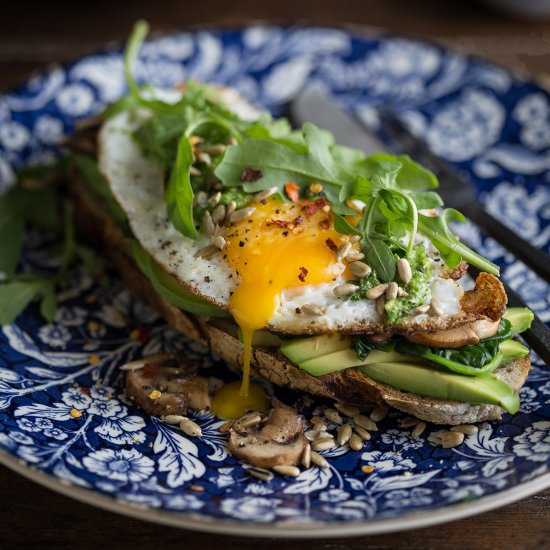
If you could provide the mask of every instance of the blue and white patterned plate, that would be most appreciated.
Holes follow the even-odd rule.
[[[0,331],[0,461],[30,478],[69,495],[121,513],[188,528],[269,536],[321,536],[380,532],[430,524],[468,515],[518,499],[550,485],[550,372],[537,360],[522,395],[521,413],[484,426],[457,448],[444,450],[431,444],[429,434],[419,439],[397,425],[401,415],[393,412],[381,425],[381,429],[360,453],[341,448],[323,453],[331,464],[330,470],[308,469],[295,479],[280,478],[265,484],[250,476],[245,466],[227,454],[225,437],[217,430],[221,422],[207,413],[195,417],[205,435],[192,439],[135,408],[124,399],[118,365],[147,353],[177,349],[198,359],[210,375],[227,380],[237,377],[197,345],[187,341],[165,326],[153,311],[133,300],[116,279],[106,288],[96,286],[88,273],[78,268],[60,292],[61,306],[54,322],[44,327],[32,307],[15,324]],[[337,29],[304,27],[257,27],[240,30],[204,30],[160,37],[145,44],[138,67],[139,77],[159,86],[171,86],[189,78],[231,84],[257,105],[277,114],[306,83],[315,83],[333,94],[342,106],[375,123],[375,105],[389,103],[436,152],[470,175],[489,210],[534,244],[548,251],[550,234],[550,97],[544,90],[493,65],[428,44]],[[0,189],[10,183],[18,166],[54,159],[62,135],[72,130],[76,121],[92,115],[125,91],[121,54],[117,49],[103,51],[38,75],[0,97]],[[503,276],[544,319],[550,321],[550,288],[494,242],[467,225],[460,234],[502,267]],[[28,233],[24,268],[47,268],[50,261],[43,235]],[[299,396],[273,388],[273,392],[289,403]],[[373,474],[362,473],[362,465],[375,465]]]

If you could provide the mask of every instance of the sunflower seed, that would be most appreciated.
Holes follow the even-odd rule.
[[[304,449],[301,459],[301,463],[304,468],[309,468],[311,464],[311,447],[308,443]]]
[[[319,422],[314,425],[313,430],[314,431],[318,433],[321,432],[326,432],[328,428],[326,424],[323,422]]]
[[[212,164],[212,160],[210,155],[206,152],[203,151],[198,154],[197,159],[202,163],[208,166]]]
[[[250,217],[254,213],[256,209],[253,207],[246,207],[248,208],[243,208],[235,211],[229,218],[230,223],[237,223],[246,219]]]
[[[205,212],[203,220],[204,228],[206,235],[210,237],[214,234],[215,228],[216,226],[212,219],[211,213],[207,210]]]
[[[218,191],[218,192],[211,196],[208,200],[209,205],[213,208],[217,206],[220,201],[222,193],[220,192],[222,191]]]
[[[177,425],[181,423],[182,421],[187,420],[187,417],[186,417],[179,415],[167,415],[163,417],[163,419],[167,424],[172,425]]]
[[[356,425],[354,428],[355,433],[361,437],[364,441],[367,441],[371,439],[371,435],[368,431],[361,427]]]
[[[405,285],[406,285],[411,281],[412,277],[412,272],[410,264],[407,259],[402,258],[397,261],[397,268],[399,276]]]
[[[200,176],[201,174],[200,170],[195,167],[196,166],[191,166],[189,170],[190,175],[193,176]]]
[[[425,304],[420,306],[419,306],[413,310],[412,314],[417,315],[426,313],[430,310],[430,306],[429,304]]]
[[[133,372],[140,369],[144,368],[144,367],[147,363],[144,359],[139,359],[125,364],[119,367],[119,370]]]
[[[416,425],[421,421],[417,418],[413,417],[406,417],[402,419],[399,422],[400,427],[404,428],[408,428]]]
[[[236,203],[235,201],[231,201],[227,204],[226,209],[226,216],[225,220],[228,221],[232,214],[235,212],[236,208]]]
[[[349,264],[349,268],[352,273],[358,277],[367,277],[371,274],[372,270],[370,266],[365,263],[360,261],[356,261]]]
[[[343,424],[338,430],[336,439],[339,445],[342,446],[346,444],[349,440],[353,432],[351,426],[348,424]]]
[[[236,432],[240,433],[248,431],[251,428],[257,426],[261,422],[262,418],[260,414],[256,413],[248,413],[240,418],[234,422],[233,427]]]
[[[324,310],[317,306],[313,304],[305,304],[301,306],[300,306],[302,311],[306,314],[316,316],[323,316],[325,312]]]
[[[347,254],[346,259],[349,262],[356,262],[363,259],[365,256],[363,253],[358,251],[353,250]]]
[[[304,436],[310,441],[313,441],[319,437],[319,432],[315,430],[311,429],[312,430],[307,430],[304,432]]]
[[[427,426],[426,422],[420,421],[422,422],[418,422],[410,434],[414,437],[419,437],[425,430]]]
[[[325,458],[323,457],[318,453],[314,451],[311,451],[311,462],[315,465],[319,467],[324,469],[329,468],[329,464]]]
[[[195,195],[194,200],[194,205],[204,207],[207,205],[208,201],[208,197],[205,191],[200,191]]]
[[[409,296],[408,292],[406,292],[403,288],[399,287],[398,286],[397,296],[400,297],[405,297]]]
[[[337,424],[342,424],[342,419],[337,410],[330,408],[326,408],[324,411],[324,416],[331,422]]]
[[[338,297],[342,297],[347,296],[351,294],[356,291],[359,287],[355,285],[348,283],[337,286],[333,289],[333,293]]]
[[[257,202],[261,202],[261,201],[266,199],[278,192],[278,188],[276,186],[268,189],[266,189],[258,193],[253,197],[253,201]]]
[[[450,428],[450,431],[464,433],[462,434],[468,435],[472,435],[478,433],[479,430],[477,426],[469,424],[464,424],[466,425],[460,425],[454,426]]]
[[[198,437],[202,436],[202,431],[199,425],[192,421],[186,418],[186,419],[182,420],[180,424],[180,428],[183,432],[192,437]]]
[[[363,415],[357,415],[353,417],[353,419],[354,423],[359,426],[369,431],[378,431],[377,425],[368,417]]]
[[[337,410],[346,416],[351,417],[360,414],[360,409],[356,407],[349,405],[341,403],[335,403],[334,406]]]
[[[226,146],[227,145],[221,144],[215,144],[210,146],[203,149],[203,151],[204,151],[212,156],[218,156],[225,152]]]
[[[350,236],[350,241],[353,242],[359,242],[361,240],[361,236],[356,234],[354,234]]]
[[[238,144],[238,140],[233,136],[230,136],[226,141],[227,145],[233,145],[233,146]]]
[[[392,281],[393,282],[390,282],[387,289],[386,290],[385,295],[387,301],[392,300],[396,298],[398,294],[398,287],[397,283]]]
[[[430,314],[438,317],[443,315],[444,313],[440,300],[435,297],[431,299],[430,304]]]
[[[294,477],[298,477],[300,475],[300,471],[297,467],[289,465],[278,465],[273,467],[273,470],[277,473],[284,476]]]
[[[383,283],[373,287],[367,291],[366,296],[369,299],[374,300],[380,297],[385,293],[387,288],[388,288],[388,284],[387,283]]]
[[[219,252],[218,248],[212,244],[211,244],[202,248],[196,252],[194,256],[197,257],[204,258],[208,258]]]
[[[389,409],[390,408],[382,406],[378,406],[371,412],[370,416],[369,414],[371,420],[376,423],[381,421],[385,419],[388,413]]]
[[[439,440],[443,448],[450,448],[458,446],[463,443],[464,439],[464,434],[460,432],[455,432],[449,431],[443,430],[445,431],[436,432],[436,436]]]
[[[344,242],[339,248],[337,252],[337,261],[340,261],[344,259],[352,249],[352,244],[349,242]]]
[[[273,473],[268,470],[261,468],[257,467],[253,467],[248,470],[249,473],[254,477],[263,481],[267,482],[272,480],[274,476]]]
[[[348,442],[349,445],[351,449],[357,451],[362,449],[363,445],[363,441],[357,434],[353,434],[350,438]]]
[[[226,215],[226,209],[225,205],[221,204],[218,204],[214,209],[212,212],[212,219],[215,224],[219,224],[220,223],[225,219]]]
[[[219,250],[223,250],[227,244],[225,238],[221,236],[218,236],[213,239],[213,243]]]
[[[311,443],[312,450],[316,451],[320,451],[327,450],[334,448],[336,444],[333,438],[329,437],[320,437]]]

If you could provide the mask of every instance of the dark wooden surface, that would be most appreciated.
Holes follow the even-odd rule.
[[[22,79],[31,71],[42,68],[49,63],[79,56],[111,40],[124,40],[136,18],[147,18],[155,31],[168,31],[199,24],[235,25],[254,20],[266,20],[279,22],[304,21],[326,24],[354,23],[387,28],[394,32],[441,41],[479,54],[511,68],[532,74],[544,85],[550,82],[550,20],[526,20],[491,11],[472,1],[444,2],[433,0],[305,0],[289,2],[278,0],[173,1],[149,2],[135,0],[131,3],[98,0],[91,2],[21,1],[4,4],[0,13],[0,87],[4,88]],[[321,549],[359,548],[382,549],[398,548],[469,549],[487,548],[496,549],[550,548],[550,490],[498,510],[467,519],[429,528],[386,535],[315,541],[277,541],[213,535],[179,530],[118,516],[69,499],[37,485],[0,466],[0,548],[164,548],[179,547],[220,549],[234,547],[244,549],[273,548],[297,549],[309,546]]]

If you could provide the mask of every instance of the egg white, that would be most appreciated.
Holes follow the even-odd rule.
[[[196,257],[196,252],[211,242],[204,234],[195,240],[186,237],[177,231],[169,219],[164,198],[163,172],[154,162],[144,156],[131,133],[151,115],[145,108],[134,112],[125,111],[106,121],[99,132],[99,167],[106,179],[115,198],[126,214],[134,236],[159,265],[178,279],[180,283],[205,300],[227,310],[231,294],[239,281],[220,254],[207,259]],[[369,324],[379,324],[383,321],[376,311],[374,302],[369,300],[352,301],[335,297],[333,289],[344,282],[340,279],[328,284],[308,285],[283,291],[278,308],[270,319],[268,329],[275,331],[295,333],[350,332],[368,329]],[[439,298],[445,315],[440,319],[446,326],[451,318],[460,315],[460,299],[464,291],[458,283],[440,277],[442,262],[434,262],[439,255],[427,238],[419,237],[430,257],[434,259],[432,276],[430,282],[431,294]],[[297,309],[306,304],[313,304],[324,309],[325,313],[321,318],[297,313]],[[423,323],[427,315],[404,318],[401,323],[409,326]],[[253,117],[256,111],[249,109],[241,102],[239,108],[241,114]],[[229,96],[228,103],[237,101]]]

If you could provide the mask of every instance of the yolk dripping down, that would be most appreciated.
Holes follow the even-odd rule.
[[[249,375],[253,332],[264,328],[280,304],[281,291],[287,288],[331,282],[343,272],[344,266],[336,260],[336,256],[327,243],[328,238],[337,244],[340,236],[332,227],[330,216],[320,208],[312,213],[297,203],[283,203],[273,198],[253,206],[257,209],[250,218],[232,226],[226,236],[227,245],[224,250],[224,258],[240,281],[230,300],[230,311],[241,329],[243,336],[244,353],[243,362],[243,379],[238,393],[236,384],[231,390],[224,388],[213,397],[212,410],[220,416],[234,419],[249,410],[267,409],[267,399],[261,397],[255,385],[249,386]]]

